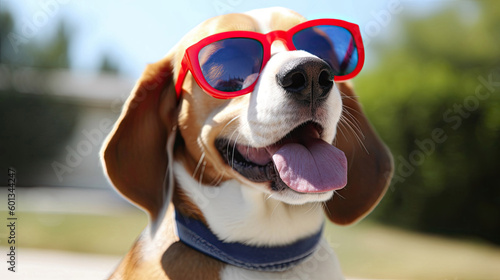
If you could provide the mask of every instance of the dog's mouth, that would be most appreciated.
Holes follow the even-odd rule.
[[[278,191],[289,189],[299,193],[323,193],[343,188],[347,182],[347,161],[343,152],[320,138],[324,129],[319,124],[312,122],[307,122],[290,131],[284,138],[273,144],[265,147],[257,148],[244,145],[225,139],[217,139],[215,143],[216,147],[228,165],[247,179],[253,182],[269,182],[271,190]]]

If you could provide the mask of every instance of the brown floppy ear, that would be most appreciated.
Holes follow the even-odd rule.
[[[387,148],[380,139],[365,116],[350,84],[346,83],[336,83],[341,93],[343,104],[343,125],[339,126],[336,138],[335,145],[345,153],[348,163],[348,182],[345,188],[338,191],[331,200],[327,201],[327,206],[326,213],[330,220],[338,224],[347,225],[355,222],[367,215],[378,203],[385,193],[392,177],[393,167],[392,156]]]
[[[175,108],[177,104],[175,92],[172,81],[172,72],[171,57],[167,56],[159,62],[148,65],[125,104],[121,115],[103,147],[102,157],[106,173],[118,191],[130,200],[148,212],[153,220],[158,216],[165,199],[165,191],[163,187],[168,162],[166,148],[167,139],[168,135],[176,124]]]

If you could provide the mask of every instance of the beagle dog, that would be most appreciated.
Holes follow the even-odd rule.
[[[393,170],[392,157],[367,120],[352,88],[345,80],[359,72],[364,55],[358,26],[343,21],[328,19],[309,21],[295,12],[282,8],[267,8],[244,13],[219,16],[205,21],[188,33],[162,60],[147,67],[125,104],[121,115],[102,150],[103,165],[111,182],[122,195],[149,214],[150,222],[109,279],[169,279],[173,280],[218,279],[343,279],[338,260],[322,235],[325,216],[332,222],[343,225],[350,224],[362,218],[374,208],[387,189]]]

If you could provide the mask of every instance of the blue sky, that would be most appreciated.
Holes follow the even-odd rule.
[[[0,0],[1,8],[8,8],[14,15],[17,23],[16,32],[28,40],[44,41],[51,37],[59,20],[65,20],[71,27],[73,40],[70,51],[73,69],[83,71],[94,71],[105,53],[117,62],[124,74],[137,79],[146,64],[160,59],[186,32],[205,19],[227,12],[240,12],[262,7],[283,6],[293,9],[310,19],[325,17],[338,18],[354,22],[359,24],[366,42],[376,37],[392,34],[397,26],[396,16],[405,12],[429,14],[450,2],[445,0],[439,1],[398,0],[328,1],[297,0],[281,1],[247,0],[179,0],[173,1],[140,0]],[[371,64],[369,55],[366,63]],[[19,51],[22,55],[22,44]]]

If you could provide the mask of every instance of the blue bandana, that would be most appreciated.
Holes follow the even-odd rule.
[[[309,237],[304,238],[288,245],[269,247],[258,247],[235,242],[226,242],[219,240],[217,236],[206,226],[201,221],[182,215],[177,209],[175,215],[178,234],[181,241],[194,249],[221,261],[242,268],[261,271],[284,271],[298,264],[307,258],[316,250],[321,238],[323,225],[318,232]]]

